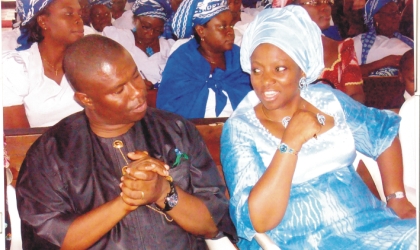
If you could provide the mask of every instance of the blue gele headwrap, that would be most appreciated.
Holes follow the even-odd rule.
[[[15,50],[25,50],[31,47],[32,43],[28,41],[30,34],[30,30],[29,32],[28,28],[24,26],[38,13],[54,0],[18,0],[16,2],[17,8],[17,12],[19,16],[21,21],[20,30],[21,34],[18,38],[17,41],[21,46]]]
[[[90,5],[91,6],[101,4],[107,6],[107,7],[111,8],[112,2],[111,0],[88,0],[88,1]]]
[[[202,25],[206,23],[215,16],[219,14],[224,11],[229,10],[226,0],[183,0],[177,11],[175,12],[172,23],[172,27],[175,35],[179,38],[187,38],[193,36],[193,28],[197,25]]]
[[[249,25],[243,36],[240,53],[240,60],[243,71],[251,74],[251,56],[255,49],[261,44],[268,43],[278,47],[294,60],[294,61],[306,75],[304,85],[308,85],[317,79],[324,68],[323,45],[322,46],[321,31],[317,25],[312,21],[306,10],[300,6],[294,5],[290,5],[283,8],[275,8],[262,10]]]
[[[133,6],[132,7],[132,12],[133,12],[135,16],[145,16],[154,17],[162,19],[166,22],[172,13],[171,5],[170,4],[168,0],[136,0]]]

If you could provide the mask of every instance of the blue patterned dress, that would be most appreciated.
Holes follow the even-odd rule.
[[[299,153],[287,210],[279,226],[265,233],[282,249],[416,249],[416,219],[404,220],[399,219],[392,210],[387,208],[385,203],[376,199],[367,188],[352,166],[357,150],[375,159],[391,144],[398,131],[400,117],[391,112],[368,108],[356,102],[346,95],[323,84],[310,86],[301,92],[302,97],[320,110],[333,117],[335,124],[333,128],[318,136],[318,140],[312,139],[305,143]],[[281,140],[273,136],[258,120],[253,109],[260,101],[254,92],[250,92],[239,105],[237,109],[225,124],[222,136],[221,158],[230,195],[230,213],[240,238],[239,249],[259,249],[258,243],[253,239],[255,232],[250,219],[248,207],[248,199],[250,191],[268,167]]]

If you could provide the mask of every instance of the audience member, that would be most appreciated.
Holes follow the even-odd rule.
[[[399,27],[401,18],[401,14],[398,9],[398,5],[392,0],[367,0],[365,7],[365,23],[368,27],[369,31],[359,35],[354,38],[354,44],[358,60],[363,76],[393,76],[398,74],[398,65],[402,54],[414,47],[413,41],[399,32]]]
[[[97,34],[102,34],[103,29],[107,26],[112,26],[113,19],[110,7],[111,5],[111,0],[91,0],[90,2],[91,8],[90,13],[91,27],[95,29]]]
[[[402,35],[406,36],[412,39],[413,41],[414,37],[414,33],[413,12],[413,0],[407,0],[406,4],[405,2],[405,7],[402,12],[401,16],[401,20],[399,29]]]
[[[416,210],[404,195],[404,187],[402,179],[402,164],[400,144],[397,135],[400,118],[392,112],[368,108],[325,84],[310,84],[318,78],[324,67],[321,32],[302,7],[293,5],[282,8],[263,10],[250,25],[244,36],[241,48],[241,64],[244,71],[251,73],[251,82],[254,90],[247,95],[224,125],[221,141],[221,159],[230,196],[230,213],[240,238],[238,245],[240,249],[259,249],[254,237],[257,232],[264,232],[282,249],[382,249],[416,249],[416,219],[403,219],[398,218],[415,218]],[[387,204],[375,199],[352,165],[357,150],[377,160],[382,176]]]
[[[228,215],[228,201],[224,195],[225,189],[216,166],[195,126],[177,115],[147,107],[145,85],[131,56],[121,45],[111,39],[98,35],[89,35],[77,42],[67,50],[64,60],[66,76],[76,91],[75,98],[85,107],[84,111],[67,117],[44,133],[31,147],[22,165],[17,182],[17,203],[22,223],[23,249],[205,249],[203,238],[221,237],[225,233],[235,238],[235,229]]]
[[[173,21],[173,29],[178,38],[188,38],[194,34],[195,39],[190,40],[175,50],[168,60],[167,64],[163,73],[157,97],[157,107],[161,109],[176,113],[188,118],[219,117],[228,117],[247,93],[251,90],[249,79],[249,75],[242,71],[239,64],[239,47],[233,44],[234,38],[232,15],[225,0],[208,1],[198,0],[184,0],[175,14]]]
[[[85,27],[88,26],[90,27],[90,12],[91,6],[88,0],[78,0],[79,3],[81,8],[81,17],[83,21],[83,23]]]
[[[399,65],[399,71],[398,75],[401,83],[405,84],[405,90],[404,97],[407,101],[410,97],[414,95],[414,83],[415,79],[414,72],[414,49],[412,49],[404,53],[404,54],[401,58]]]
[[[22,21],[18,41],[20,47],[15,50],[6,51],[2,53],[3,80],[3,98],[4,128],[44,127],[53,125],[63,118],[82,109],[73,98],[74,92],[64,76],[62,61],[65,49],[83,36],[83,22],[79,15],[80,6],[77,0],[52,0],[36,1],[24,0],[18,6],[18,12]]]
[[[164,23],[168,18],[171,12],[169,4],[164,0],[137,0],[131,9],[134,14],[135,31],[127,29],[120,29],[113,27],[106,27],[103,32],[103,35],[113,39],[121,44],[129,51],[142,75],[148,89],[153,89],[156,83],[161,80],[163,71],[169,56],[170,49],[175,42],[171,39],[166,39],[162,37]]]
[[[133,13],[131,9],[125,10],[125,5],[126,7],[127,0],[112,0],[111,10],[112,14],[112,17],[115,19],[112,23],[113,26],[120,29],[133,29],[135,26],[133,22]]]
[[[325,79],[332,83],[335,87],[347,94],[355,100],[361,103],[364,103],[365,97],[363,90],[363,81],[362,76],[355,52],[353,40],[349,38],[339,42],[322,35],[323,57],[325,68],[319,78]],[[331,7],[333,4],[333,0],[316,0],[307,2],[307,0],[295,0],[294,4],[302,6],[308,13],[311,18],[322,31],[327,29],[330,27],[331,15]]]
[[[235,36],[234,43],[235,44],[239,46],[241,45],[243,33],[244,33],[249,24],[255,17],[263,8],[262,6],[261,6],[257,8],[249,8],[251,7],[242,8],[242,0],[228,0],[229,8],[231,11],[234,18],[234,32]]]
[[[162,35],[164,38],[177,40],[177,38],[173,31],[172,27],[172,23],[174,15],[177,10],[182,2],[182,0],[169,0],[170,8],[171,6],[172,11],[169,16],[168,20],[165,22],[163,35]]]
[[[367,32],[367,29],[364,23],[364,9],[366,2],[365,0],[345,0],[344,2],[343,9],[343,13],[348,24],[345,34],[343,37],[346,38],[354,37],[360,34]]]

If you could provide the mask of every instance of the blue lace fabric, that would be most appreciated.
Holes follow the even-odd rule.
[[[303,145],[300,151],[292,182],[287,209],[281,222],[273,229],[265,233],[282,249],[416,249],[416,219],[401,220],[384,203],[373,196],[356,172],[352,164],[355,158],[356,150],[375,159],[391,144],[398,132],[400,118],[391,112],[368,108],[353,100],[342,92],[323,84],[315,84],[300,93],[302,97],[323,112],[334,118],[334,127],[319,136],[317,140],[311,139]],[[221,159],[230,196],[230,214],[240,238],[239,249],[261,249],[254,238],[256,232],[250,218],[248,200],[251,190],[267,169],[281,141],[270,133],[260,122],[255,115],[254,107],[260,102],[253,90],[247,95],[224,125],[221,141]]]

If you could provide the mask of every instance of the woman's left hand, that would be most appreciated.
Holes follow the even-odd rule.
[[[416,208],[410,203],[406,197],[399,199],[394,198],[388,201],[387,206],[390,208],[402,219],[416,218]]]

